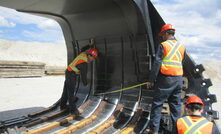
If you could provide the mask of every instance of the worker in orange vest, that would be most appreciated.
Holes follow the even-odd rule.
[[[181,117],[181,95],[182,85],[183,65],[182,63],[184,59],[185,55],[185,49],[184,45],[180,43],[174,38],[175,30],[171,24],[167,24],[162,27],[160,33],[158,34],[162,37],[163,41],[158,47],[156,54],[156,55],[152,69],[149,74],[147,85],[148,88],[152,88],[152,86],[155,91],[154,93],[153,100],[151,110],[149,125],[150,134],[158,134],[159,128],[160,128],[161,112],[163,104],[167,99],[169,101],[168,102],[172,119],[173,127],[173,131],[177,131],[176,130],[175,124],[177,119]]]
[[[187,116],[185,116],[181,118],[178,119],[176,125],[177,123],[177,130],[178,134],[215,134],[220,134],[220,133],[217,127],[213,123],[209,121],[205,118],[202,115],[204,103],[202,101],[198,96],[190,96],[187,100],[185,105],[185,109]]]
[[[69,104],[69,112],[78,116],[80,115],[80,113],[77,108],[76,105],[76,103],[78,99],[74,94],[75,90],[76,82],[77,75],[81,75],[81,78],[84,85],[87,86],[87,64],[91,62],[97,58],[98,54],[98,50],[94,48],[92,48],[87,51],[83,52],[82,52],[69,64],[65,72],[65,79],[63,91],[60,101],[60,108],[61,110],[67,108],[67,100]]]

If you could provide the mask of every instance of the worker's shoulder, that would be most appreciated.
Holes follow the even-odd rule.
[[[83,57],[87,56],[87,53],[85,51],[80,53],[76,56],[78,57],[85,56]]]

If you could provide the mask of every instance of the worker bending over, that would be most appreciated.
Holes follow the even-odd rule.
[[[174,37],[175,31],[171,24],[167,24],[162,27],[160,33],[158,34],[162,37],[163,41],[158,47],[155,59],[153,64],[152,69],[149,75],[149,78],[147,83],[147,87],[149,88],[153,87],[154,91],[154,95],[152,105],[149,124],[150,134],[158,134],[160,124],[162,107],[164,102],[167,100],[170,108],[170,112],[172,119],[173,126],[173,130],[172,134],[176,129],[175,124],[177,119],[181,117],[181,95],[182,85],[183,65],[182,63],[184,59],[185,55],[185,49],[184,45],[178,42]]]
[[[220,134],[220,133],[217,127],[213,123],[209,121],[205,118],[202,115],[204,103],[202,101],[198,96],[192,96],[188,98],[185,105],[185,109],[187,116],[182,117],[177,120],[177,130],[178,134]]]
[[[82,52],[69,64],[65,72],[65,79],[63,91],[60,101],[60,108],[61,110],[67,108],[67,100],[69,104],[69,112],[78,116],[80,115],[80,113],[77,108],[76,105],[76,103],[78,99],[75,95],[74,97],[77,76],[80,75],[81,75],[82,83],[83,81],[84,86],[87,86],[87,65],[95,59],[97,58],[98,54],[98,50],[94,48],[92,48],[87,51],[83,52]]]

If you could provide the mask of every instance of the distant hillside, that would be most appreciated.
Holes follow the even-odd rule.
[[[205,78],[209,78],[213,81],[211,82],[221,82],[221,61],[206,61],[208,62],[204,62],[202,63],[205,68],[206,69],[204,73],[203,73]]]
[[[66,46],[62,44],[52,44],[48,43],[30,42],[16,41],[16,42],[4,40],[0,39],[0,60],[15,61],[25,61],[42,62],[46,64],[48,66],[66,66],[67,59],[67,55]]]
[[[9,60],[18,61],[25,61],[42,62],[44,63],[48,66],[66,66],[67,59],[67,55],[66,46],[62,44],[38,43],[40,42],[26,42],[18,41],[14,42],[12,41],[2,40],[0,39],[0,60],[4,60],[11,61]],[[221,82],[221,61],[207,61],[207,62],[200,63],[203,64],[206,70],[203,74],[205,78],[209,78],[213,81],[217,81]]]

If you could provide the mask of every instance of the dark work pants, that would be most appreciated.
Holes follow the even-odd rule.
[[[67,70],[65,72],[65,80],[64,84],[63,91],[60,101],[60,108],[63,109],[66,107],[66,104],[68,100],[69,106],[69,110],[71,113],[77,109],[76,105],[74,100],[75,100],[74,92],[75,92],[76,79],[77,75],[73,72],[71,72]]]
[[[169,107],[170,109],[172,122],[173,124],[173,128],[172,133],[176,132],[176,128],[175,124],[177,119],[181,117],[181,106],[182,108],[181,102],[181,98],[182,84],[183,84],[181,76],[176,77],[172,76],[168,76],[160,74],[159,75],[155,84],[154,89],[154,96],[152,104],[149,127],[152,131],[157,132],[159,131],[159,128],[161,116],[161,112],[163,104],[167,99],[168,101]]]

